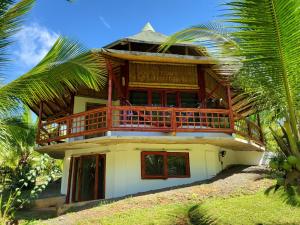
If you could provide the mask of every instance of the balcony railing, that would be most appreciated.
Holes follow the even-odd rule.
[[[257,143],[258,144],[262,145],[264,144],[264,140],[262,131],[260,126],[259,126],[255,123],[245,118],[243,118],[236,121],[235,122],[235,133],[240,136],[247,139],[251,140]]]
[[[126,131],[171,132],[211,132],[234,133],[233,123],[229,122],[232,120],[228,109],[206,109],[184,108],[151,107],[135,106],[114,106],[110,108],[105,107],[84,112],[61,118],[41,123],[39,129],[37,140],[39,144],[55,142],[66,142],[67,138],[82,137],[88,138],[93,137],[98,134],[103,135],[108,131]],[[243,124],[237,123],[238,134],[258,140],[262,140],[260,135],[262,135],[258,126],[251,123],[245,124],[250,126],[251,134],[244,132],[247,131]]]

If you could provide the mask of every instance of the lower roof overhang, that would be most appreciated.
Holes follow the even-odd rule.
[[[257,151],[261,152],[266,151],[264,147],[253,142],[238,138],[234,137],[179,137],[173,136],[163,137],[159,136],[157,137],[153,136],[149,137],[133,136],[127,136],[123,137],[117,136],[103,136],[105,137],[100,137],[83,140],[79,140],[72,142],[56,144],[38,147],[35,150],[41,153],[48,153],[51,157],[59,159],[64,158],[65,152],[69,150],[79,150],[86,149],[86,150],[94,148],[100,145],[106,145],[106,146],[119,144],[126,143],[134,143],[157,144],[208,144],[218,146],[222,148],[227,149],[238,151]]]
[[[151,62],[165,63],[186,64],[200,64],[213,65],[218,64],[216,60],[210,57],[206,56],[195,56],[183,55],[164,53],[143,52],[133,51],[122,50],[108,49],[100,49],[100,52],[103,56],[108,57],[114,58],[122,60],[136,61]]]

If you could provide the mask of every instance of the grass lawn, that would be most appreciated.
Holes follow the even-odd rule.
[[[272,193],[267,197],[262,190],[254,194],[246,195],[242,194],[225,198],[211,198],[206,200],[202,203],[191,202],[183,204],[178,203],[162,205],[158,205],[153,207],[140,209],[132,209],[122,213],[118,213],[110,216],[100,218],[94,217],[89,217],[83,218],[77,222],[78,225],[89,224],[116,225],[173,225],[175,224],[184,225],[188,224],[193,225],[212,224],[229,225],[246,225],[261,224],[265,225],[270,224],[274,225],[291,224],[300,224],[300,207],[296,207],[283,202],[282,190],[275,194]],[[42,224],[40,221],[35,224]]]
[[[130,210],[125,213],[116,214],[112,216],[100,218],[87,219],[82,221],[77,224],[80,225],[90,224],[113,225],[164,225],[185,224],[189,224],[188,211],[191,205],[187,204],[171,204],[167,205],[161,205],[149,208],[143,209],[138,209]]]
[[[279,190],[275,193],[272,191],[267,195],[263,192],[275,183],[275,179],[266,178],[264,173],[258,168],[248,168],[241,171],[243,172],[230,172],[228,176],[222,177],[210,183],[204,184],[194,185],[187,187],[123,199],[113,202],[99,202],[98,205],[89,206],[78,211],[71,210],[67,214],[49,219],[42,218],[42,215],[35,216],[28,211],[23,211],[26,215],[20,216],[20,224],[28,224],[67,225],[71,224],[82,225],[96,224],[105,225],[201,225],[205,224],[226,225],[257,225],[261,224],[266,225],[270,224],[279,225],[295,225],[300,224],[300,196],[296,202],[299,206],[293,206],[285,202],[284,190]],[[40,212],[43,216],[47,217],[46,212]]]
[[[275,194],[272,193],[267,197],[262,190],[254,195],[244,195],[228,198],[220,199],[222,198],[210,199],[201,204],[194,206],[189,214],[192,224],[218,224],[227,225],[232,224],[236,225],[261,224],[265,225],[270,224],[274,225],[293,224],[300,224],[300,207],[295,206],[282,202],[284,201],[283,190]]]

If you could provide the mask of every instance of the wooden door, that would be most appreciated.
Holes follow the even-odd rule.
[[[68,186],[68,196],[71,192],[71,198],[67,197],[66,199],[71,200],[71,202],[76,202],[93,200],[105,198],[105,155],[101,155],[97,154],[98,155],[86,155],[73,158],[72,163],[72,169],[74,171],[69,174],[73,178],[68,180],[73,184]]]

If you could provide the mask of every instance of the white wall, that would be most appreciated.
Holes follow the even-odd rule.
[[[191,183],[197,181],[204,180],[216,175],[221,169],[221,164],[219,160],[219,154],[220,148],[216,146],[196,144],[188,144],[184,145],[174,144],[162,145],[164,144],[137,144],[130,143],[126,144],[119,144],[106,146],[100,145],[96,148],[81,150],[70,150],[66,152],[63,175],[61,193],[66,195],[67,189],[67,180],[69,168],[70,156],[74,155],[99,153],[106,154],[106,198],[113,198],[162,188]],[[191,178],[170,178],[165,180],[159,179],[141,179],[141,160],[140,156],[142,150],[165,151],[170,151],[189,152]],[[256,152],[240,152],[228,150],[226,156],[224,159],[224,168],[231,164],[253,164],[260,154]]]

